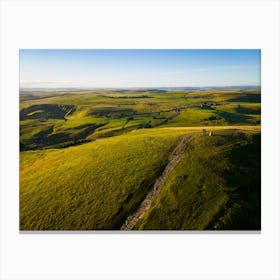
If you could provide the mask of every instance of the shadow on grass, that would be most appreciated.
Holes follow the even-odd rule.
[[[233,150],[228,156],[233,168],[225,174],[228,189],[224,190],[228,195],[229,199],[227,203],[215,217],[206,229],[239,230],[261,230],[261,135],[252,135],[251,139],[248,140],[247,145],[243,145]]]

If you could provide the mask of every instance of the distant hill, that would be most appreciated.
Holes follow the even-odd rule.
[[[222,90],[231,89],[236,89],[240,90],[245,89],[261,89],[261,86],[249,85],[240,86],[236,86],[232,85],[234,86],[216,86],[194,87],[143,87],[139,87],[117,88],[113,88],[107,87],[109,88],[93,87],[75,87],[53,88],[23,88],[25,87],[20,88],[20,92],[21,94],[33,92],[49,92],[70,91],[79,91],[100,90],[111,90],[117,92],[125,92],[128,90],[133,90],[137,92],[142,91],[147,91],[151,90],[154,92],[158,91],[159,92],[178,90],[213,90],[218,89]]]

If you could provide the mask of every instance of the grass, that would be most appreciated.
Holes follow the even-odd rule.
[[[251,90],[243,91],[203,91],[199,92],[173,91],[168,92],[154,91],[139,92],[130,90],[119,92],[99,90],[101,91],[77,92],[44,93],[22,94],[20,103],[21,111],[21,146],[24,150],[50,148],[73,145],[78,143],[121,134],[138,128],[186,126],[256,125],[260,125],[260,92]],[[206,104],[206,108],[202,108],[203,104]],[[27,120],[35,120],[28,123]]]
[[[179,131],[171,133],[167,130],[140,130],[123,135],[109,138],[78,146],[62,149],[40,151],[22,152],[20,159],[20,230],[65,230],[118,229],[129,213],[138,206],[157,176],[161,173],[177,138],[185,132]]]
[[[260,127],[261,117],[260,90],[176,91],[94,90],[96,91],[72,92],[30,93],[20,95],[20,230],[66,230],[119,229],[127,217],[135,211],[164,169],[178,138],[183,134],[194,133],[182,156],[182,159],[170,175],[151,208],[137,225],[137,229],[260,229]],[[201,137],[200,132],[204,128],[215,132],[213,137]]]
[[[228,124],[221,118],[220,119],[215,111],[215,110],[202,109],[198,108],[188,108],[190,109],[185,109],[181,111],[181,113],[167,124],[165,126],[171,127],[176,126],[201,126],[205,125],[206,126],[211,124],[212,125],[224,125]]]
[[[136,229],[145,230],[168,230],[172,229],[183,230],[225,229],[244,230],[253,229],[260,230],[260,134],[242,131],[225,131],[221,130],[212,137],[205,137],[197,135],[192,137],[186,148],[183,158],[172,172],[160,193],[150,209],[138,224]]]

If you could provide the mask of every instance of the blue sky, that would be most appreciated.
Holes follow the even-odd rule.
[[[20,51],[20,87],[43,87],[47,88],[64,87],[142,87],[219,86],[244,85],[260,85],[260,50],[31,50],[25,49]]]

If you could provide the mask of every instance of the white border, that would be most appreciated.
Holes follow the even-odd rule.
[[[279,221],[279,127],[279,2],[270,0],[254,1],[128,1],[12,1],[1,1],[1,135],[1,279],[195,279],[280,279],[279,263]],[[251,48],[262,49],[262,234],[96,234],[59,234],[55,235],[39,234],[19,234],[18,226],[18,53],[19,48],[186,48],[191,49],[202,48]]]

